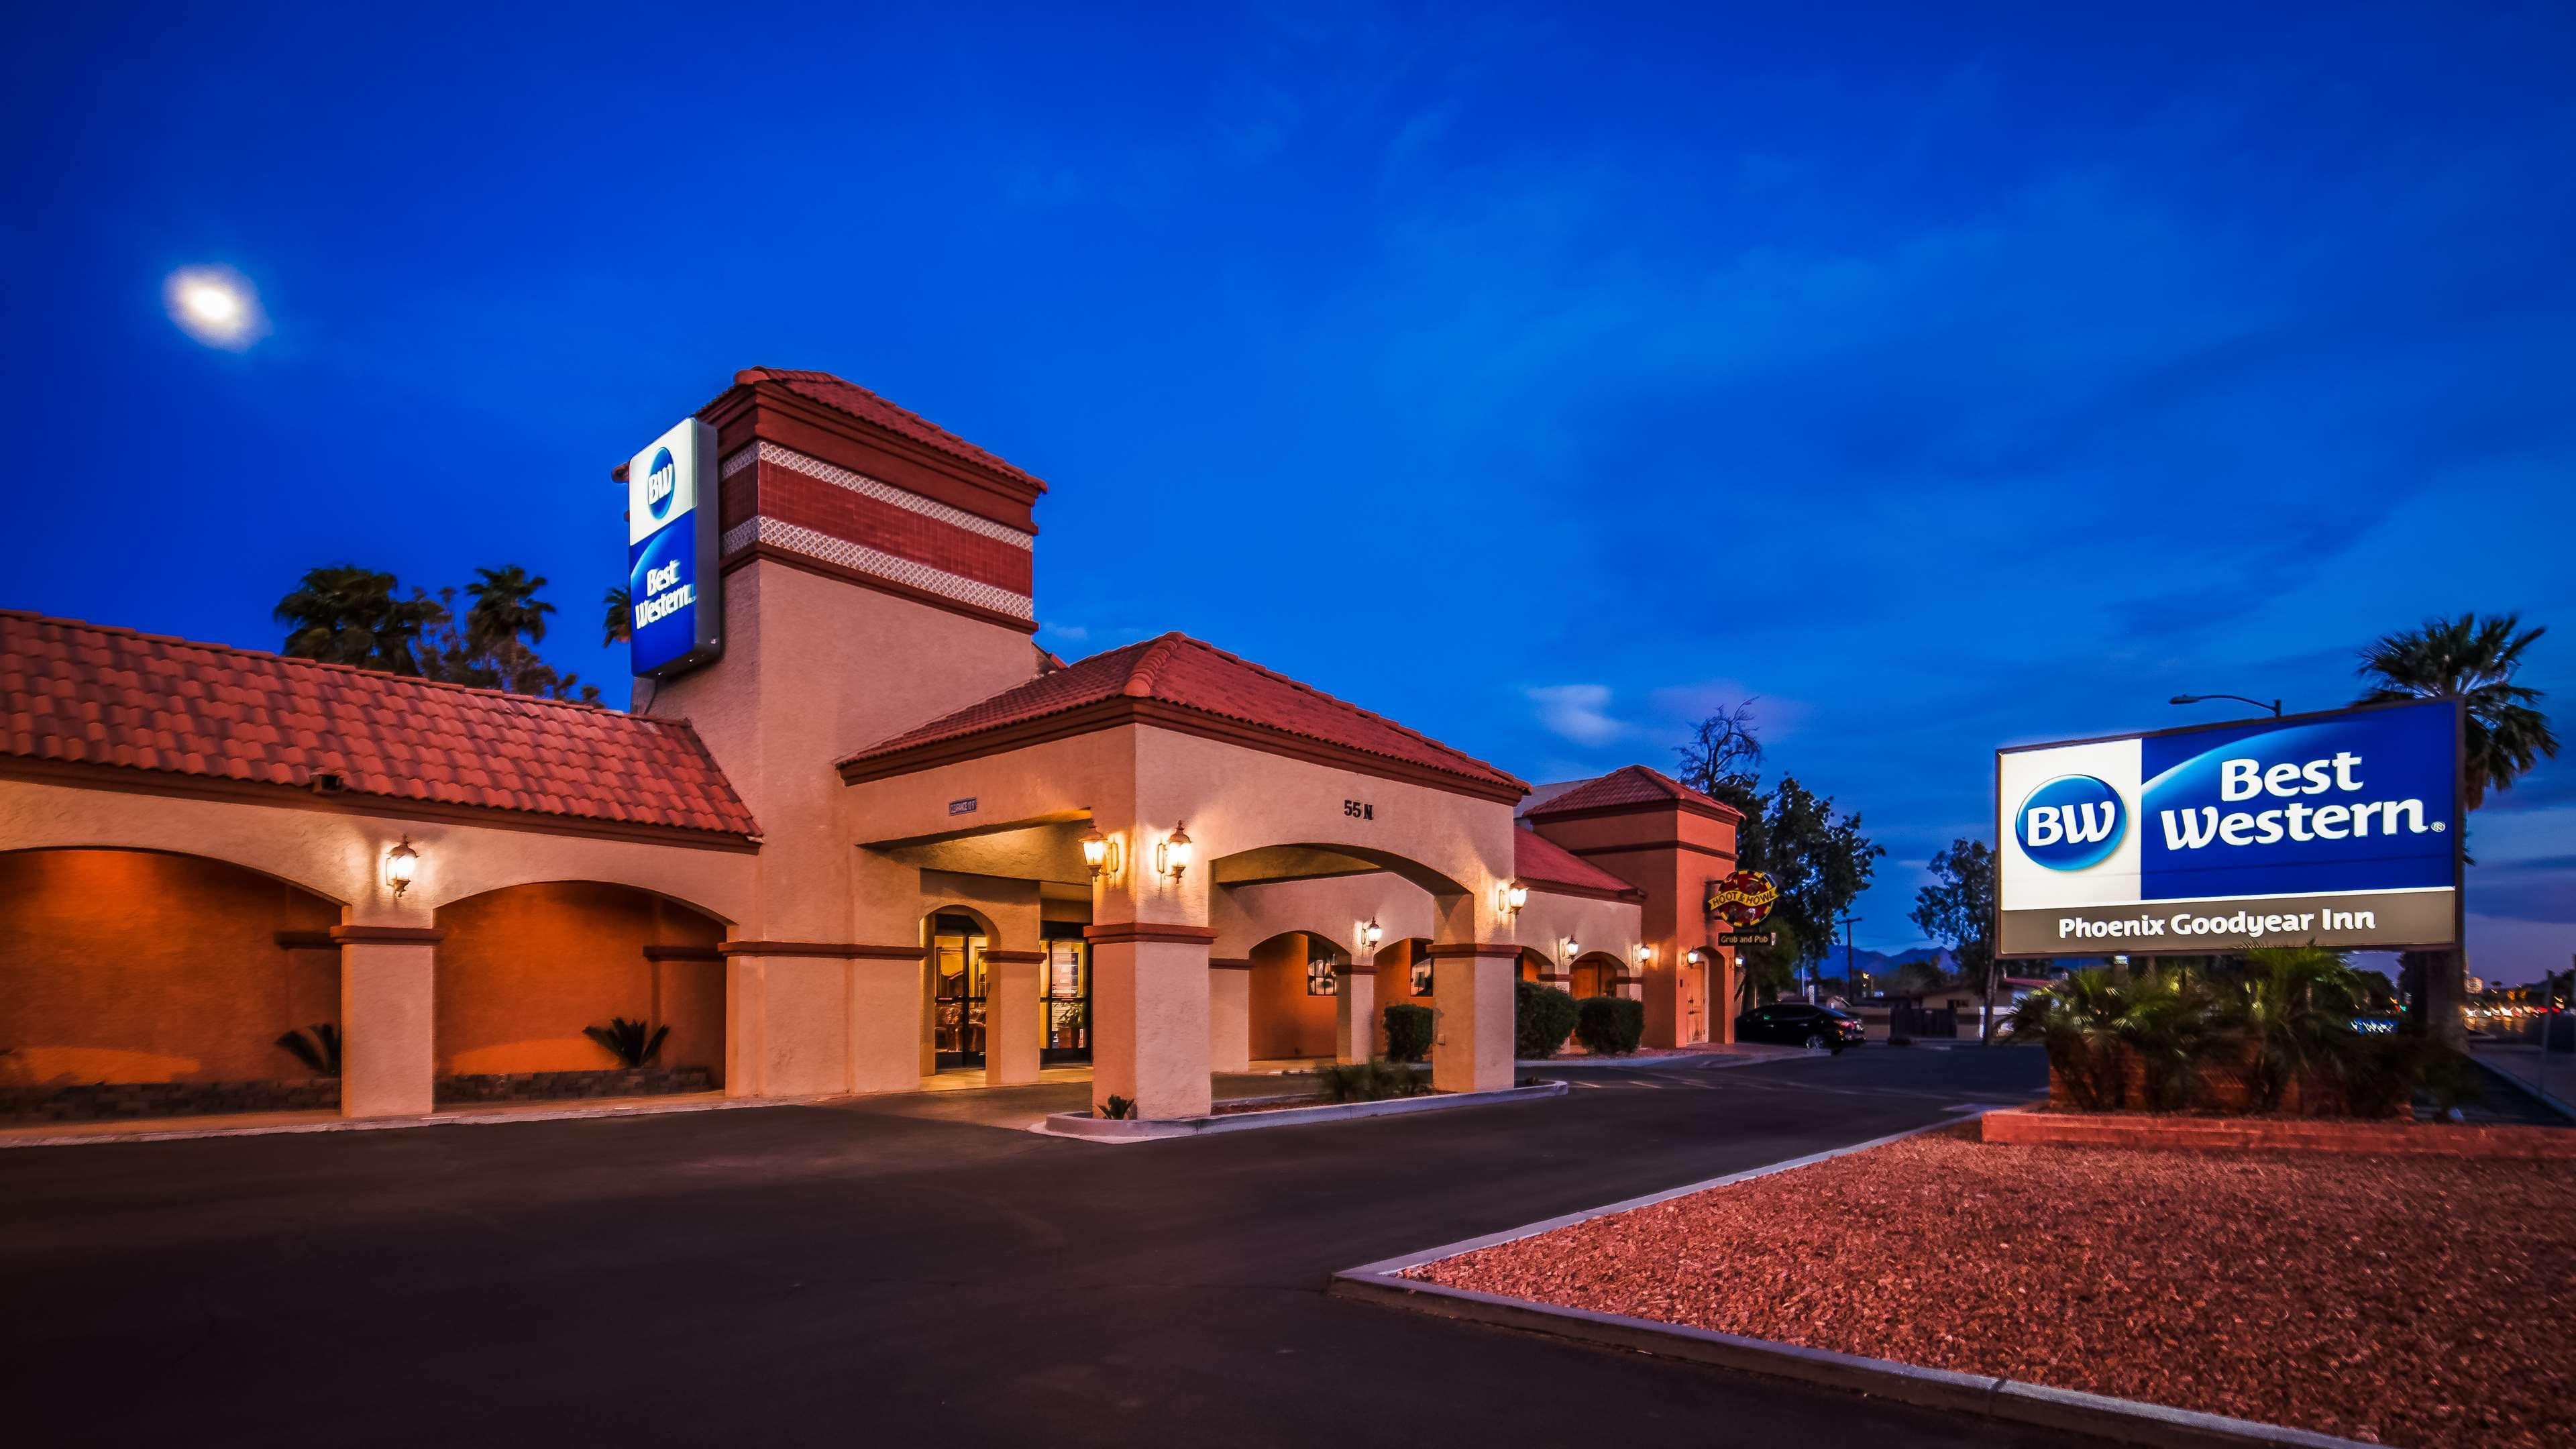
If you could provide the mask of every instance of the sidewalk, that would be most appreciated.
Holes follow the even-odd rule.
[[[2576,1120],[2576,1053],[2557,1051],[2548,1053],[2544,1070],[2542,1054],[2536,1045],[2472,1042],[2469,1055],[2480,1064],[2515,1081],[2561,1115]]]

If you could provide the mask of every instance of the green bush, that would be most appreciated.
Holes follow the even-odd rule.
[[[1515,1014],[1515,1056],[1520,1059],[1545,1059],[1553,1055],[1575,1028],[1578,1012],[1573,998],[1565,991],[1524,980],[1516,983]]]
[[[1389,1059],[1401,1062],[1419,1062],[1427,1057],[1433,1044],[1436,1015],[1432,1008],[1408,1004],[1394,1004],[1384,1009],[1383,1018],[1387,1035]]]
[[[1574,1032],[1575,1039],[1590,1052],[1597,1054],[1622,1055],[1634,1052],[1641,1042],[1645,1024],[1644,1003],[1611,996],[1585,998],[1577,1003],[1578,1017]]]
[[[1395,1061],[1374,1060],[1369,1062],[1321,1067],[1316,1071],[1316,1079],[1321,1092],[1337,1103],[1372,1101],[1423,1095],[1428,1086],[1410,1066]]]

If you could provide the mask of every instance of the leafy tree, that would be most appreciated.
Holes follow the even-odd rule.
[[[1774,936],[1774,945],[1736,947],[1741,1009],[1747,1009],[1795,988],[1804,949],[1796,928],[1776,910],[1760,929]]]
[[[1774,791],[1767,814],[1767,868],[1781,894],[1772,919],[1786,919],[1801,944],[1801,961],[1819,961],[1834,938],[1836,918],[1868,885],[1885,850],[1862,835],[1860,815],[1838,816],[1829,797],[1818,797],[1793,778],[1784,776]]]
[[[1692,739],[1676,750],[1681,762],[1680,782],[1737,809],[1743,817],[1737,828],[1737,864],[1744,869],[1767,870],[1768,843],[1764,801],[1760,792],[1759,769],[1764,754],[1754,728],[1753,698],[1730,708],[1720,708],[1695,726]]]
[[[1996,912],[1994,851],[1982,841],[1959,838],[1933,856],[1929,867],[1935,882],[1920,888],[1909,919],[1930,937],[1949,944],[1956,953],[1962,982],[1981,986],[1984,1000],[1984,1036],[1991,1042],[1994,1025],[1993,1007],[1997,970],[1991,935]]]
[[[555,606],[535,596],[547,581],[515,565],[477,570],[478,580],[465,591],[474,600],[459,619],[456,589],[442,589],[435,598],[417,589],[400,599],[394,576],[346,564],[312,569],[273,610],[278,621],[291,627],[282,652],[417,677],[554,698],[598,702],[599,690],[553,668],[535,652]]]
[[[2362,651],[2358,672],[2368,683],[2359,704],[2439,699],[2462,701],[2465,715],[2463,792],[2472,811],[2482,805],[2489,791],[2506,791],[2543,759],[2557,756],[2559,743],[2538,706],[2543,692],[2514,683],[2526,650],[2544,634],[2544,627],[2523,628],[2517,613],[2479,617],[2474,611],[2449,620],[2432,619],[2415,629],[2387,635]],[[2414,1029],[2455,1050],[2466,1049],[2466,1033],[2460,1010],[2465,998],[2466,957],[2464,949],[2430,953],[2407,953],[2400,964],[2410,979]]]
[[[293,656],[411,675],[422,673],[418,647],[428,631],[444,621],[444,607],[416,590],[409,599],[397,597],[396,577],[347,564],[310,569],[273,610],[273,618],[290,629],[280,652]]]

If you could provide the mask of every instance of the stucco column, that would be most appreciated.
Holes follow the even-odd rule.
[[[426,1114],[433,1110],[435,995],[435,944],[444,933],[431,928],[343,925],[331,930],[341,954],[341,1028],[342,1034],[341,1113],[347,1117],[382,1117]]]
[[[1249,1029],[1249,990],[1253,962],[1243,958],[1211,959],[1209,977],[1209,1048],[1212,1073],[1238,1073],[1250,1070]]]
[[[986,970],[986,1081],[988,1086],[1020,1085],[1038,1081],[1041,1068],[1042,1027],[1040,982],[1044,953],[1035,951],[986,950],[983,954]]]
[[[1373,1058],[1376,1032],[1376,975],[1373,967],[1357,966],[1337,972],[1336,1015],[1336,1061],[1342,1064],[1365,1063]]]
[[[919,1089],[926,1032],[923,952],[919,946],[895,944],[856,946],[849,962],[849,1007],[848,1090],[855,1092],[911,1091]]]
[[[1520,949],[1515,943],[1435,944],[1429,952],[1433,960],[1436,1027],[1433,1051],[1433,1084],[1436,1090],[1460,1092],[1505,1089],[1514,1082],[1514,985]]]
[[[854,972],[880,963],[861,957],[866,948],[845,943],[734,939],[719,946],[727,967],[727,1095],[741,1097],[778,1097],[828,1095],[851,1091],[859,1025]],[[901,1026],[891,1032],[902,1062],[911,1062],[911,1004],[905,1000]],[[916,1079],[906,1074],[902,1086],[916,1085]]]
[[[1113,1094],[1135,1100],[1139,1119],[1204,1116],[1212,1106],[1210,1074],[1209,945],[1216,933],[1204,927],[1130,921],[1086,926],[1093,953],[1094,1076],[1093,1100],[1096,1107]]]

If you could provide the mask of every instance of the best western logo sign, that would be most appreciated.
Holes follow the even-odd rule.
[[[693,419],[680,423],[633,457],[628,466],[630,551],[631,669],[635,675],[666,677],[709,662],[721,653],[721,605],[715,595],[718,576],[715,439],[712,427]]]
[[[2005,812],[1999,886],[2004,952],[2016,955],[2225,950],[2251,945],[2440,946],[2457,940],[2457,709],[2449,703],[2430,703],[2003,751],[1998,754],[1998,799]]]

